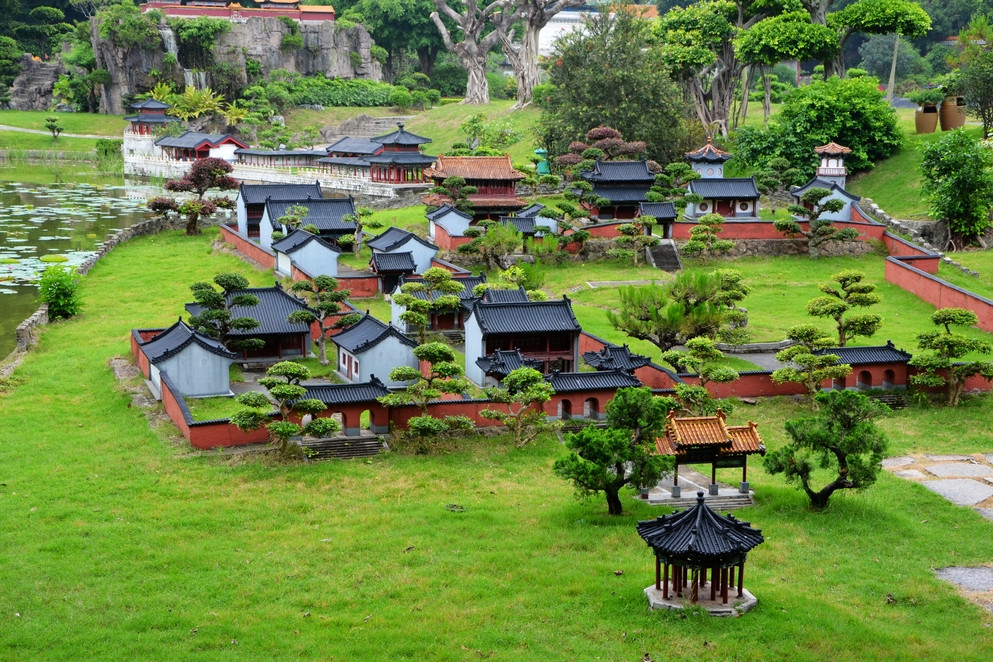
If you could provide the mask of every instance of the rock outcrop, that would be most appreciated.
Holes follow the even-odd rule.
[[[223,66],[235,85],[247,85],[246,60],[257,61],[264,77],[277,68],[305,75],[323,74],[329,77],[382,80],[381,65],[371,56],[372,39],[363,26],[341,27],[330,21],[298,24],[303,48],[281,50],[282,37],[290,31],[290,27],[276,18],[252,18],[232,23],[230,31],[218,36],[212,51],[216,65]],[[150,74],[154,71],[160,78],[171,71],[165,60],[166,48],[163,39],[143,47],[123,49],[100,37],[98,24],[94,19],[91,23],[91,36],[97,67],[108,71],[113,82],[105,86],[101,95],[100,113],[120,114],[129,110],[123,106],[126,98],[153,87],[157,79]],[[181,87],[184,83],[183,69],[172,67],[176,84]],[[165,38],[171,37],[170,30],[164,22],[159,28]],[[211,76],[208,70],[205,82],[210,86]]]
[[[31,55],[25,54],[22,59],[22,67],[21,72],[11,86],[11,99],[8,107],[17,110],[48,110],[52,104],[52,98],[53,88],[60,75],[65,73],[66,69],[58,56],[49,61],[34,60]]]

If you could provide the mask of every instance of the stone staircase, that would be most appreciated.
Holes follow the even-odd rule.
[[[389,448],[376,436],[371,434],[364,434],[359,437],[336,437],[302,442],[302,446],[311,452],[310,461],[316,461],[339,459],[349,459],[374,456]]]
[[[752,506],[754,502],[751,494],[738,494],[733,495],[723,494],[715,495],[705,494],[705,504],[717,512],[722,512]],[[678,509],[690,508],[698,502],[694,491],[689,497],[684,491],[682,497],[677,499],[670,498],[660,499],[653,499],[651,494],[647,502],[652,505],[662,505]]]
[[[678,251],[672,239],[662,239],[658,245],[648,248],[646,257],[649,263],[656,268],[668,272],[676,272],[681,270],[682,266]]]
[[[903,394],[874,394],[870,392],[865,394],[873,400],[888,405],[892,410],[907,408],[907,397]]]
[[[346,120],[335,127],[326,127],[322,134],[323,138],[332,142],[342,137],[365,138],[370,138],[386,134],[396,130],[398,122],[405,122],[413,116],[371,117],[363,113],[353,118]]]

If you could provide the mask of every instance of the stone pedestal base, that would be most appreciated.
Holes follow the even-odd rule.
[[[701,588],[700,593],[701,597],[695,605],[705,610],[712,616],[737,616],[753,608],[757,603],[757,598],[743,587],[743,597],[738,598],[736,589],[729,590],[729,600],[727,604],[722,603],[719,596],[716,601],[709,600],[710,590]],[[694,605],[688,597],[689,588],[684,588],[684,598],[675,597],[670,588],[670,595],[668,599],[664,598],[662,590],[656,590],[654,584],[644,588],[650,609],[659,609],[680,610]]]

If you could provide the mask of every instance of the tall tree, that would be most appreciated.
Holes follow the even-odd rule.
[[[466,0],[460,3],[463,14],[451,7],[446,0],[435,0],[436,11],[429,15],[437,28],[447,49],[456,55],[468,74],[466,94],[462,103],[469,104],[489,104],[489,89],[486,74],[486,54],[499,42],[501,34],[505,34],[521,15],[521,10],[514,0],[497,0],[482,7],[477,0]],[[456,24],[462,33],[462,42],[454,42],[450,31],[440,16],[439,12]]]
[[[664,164],[681,160],[691,146],[687,143],[684,119],[686,108],[678,87],[673,82],[658,49],[644,49],[650,35],[650,24],[621,9],[615,13],[606,12],[587,18],[582,29],[571,32],[558,39],[547,62],[548,85],[541,87],[541,98],[536,101],[543,109],[537,131],[543,147],[554,155],[566,153],[570,143],[580,139],[590,128],[605,125],[646,143],[646,157]]]
[[[946,405],[957,406],[967,379],[973,376],[981,376],[987,380],[993,380],[993,361],[962,361],[968,354],[993,355],[993,343],[982,339],[970,338],[957,331],[953,331],[952,327],[974,327],[979,319],[974,312],[960,308],[942,308],[933,313],[930,320],[945,331],[935,330],[918,334],[918,346],[922,351],[914,355],[910,364],[918,369],[918,373],[911,376],[911,382],[920,386],[936,388],[945,386],[947,395]]]
[[[967,112],[979,119],[983,125],[983,140],[989,138],[993,127],[993,50],[985,49],[976,54],[961,66],[959,71],[966,104]]]
[[[887,449],[886,437],[873,421],[889,412],[889,408],[884,404],[873,401],[861,393],[843,390],[820,393],[814,398],[823,409],[820,415],[786,421],[785,428],[792,442],[766,455],[763,465],[770,474],[783,474],[787,482],[796,484],[807,494],[814,509],[826,507],[832,494],[841,489],[864,490],[873,485],[882,469],[882,461]],[[836,477],[817,491],[810,485],[818,467],[830,471]]]
[[[993,205],[993,150],[973,138],[964,130],[956,130],[942,136],[940,140],[922,144],[923,158],[920,167],[923,181],[922,192],[926,200],[930,203],[929,214],[946,224],[950,236],[948,241],[953,249],[971,243],[981,236],[990,224],[989,213]]]
[[[430,13],[434,10],[434,0],[359,0],[342,14],[345,19],[354,13],[369,30],[377,45],[385,49],[388,53],[384,72],[392,83],[402,72],[407,50],[416,52],[421,72],[431,78],[437,56],[444,44],[430,17]]]
[[[883,299],[876,291],[876,284],[864,282],[865,273],[857,270],[845,270],[831,275],[831,279],[835,283],[821,283],[818,288],[826,295],[809,300],[807,304],[807,313],[812,316],[834,319],[838,333],[838,346],[845,347],[848,340],[858,336],[869,337],[875,334],[882,322],[882,317],[874,313],[848,314],[852,308],[865,308],[880,303]]]
[[[539,67],[538,37],[540,32],[552,18],[564,9],[583,5],[586,0],[519,0],[519,9],[523,23],[520,46],[515,46],[513,42],[514,33],[509,31],[499,34],[502,50],[510,62],[515,74],[517,86],[517,100],[514,109],[524,108],[532,103],[534,87],[541,83],[541,77]]]

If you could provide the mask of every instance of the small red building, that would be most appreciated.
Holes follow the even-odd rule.
[[[168,123],[179,121],[178,118],[167,115],[165,111],[172,107],[171,105],[151,98],[131,104],[131,108],[137,111],[137,115],[125,116],[124,119],[130,122],[129,130],[140,135],[150,135],[157,129]]]
[[[509,155],[499,156],[451,156],[439,155],[433,167],[427,169],[423,173],[439,187],[446,178],[456,176],[463,178],[466,184],[477,188],[477,192],[468,196],[473,205],[474,220],[491,219],[495,220],[502,216],[506,216],[525,207],[528,203],[516,195],[516,183],[525,176],[519,171],[514,169]],[[452,202],[448,196],[435,193],[423,197],[421,202],[430,206],[439,207]]]

